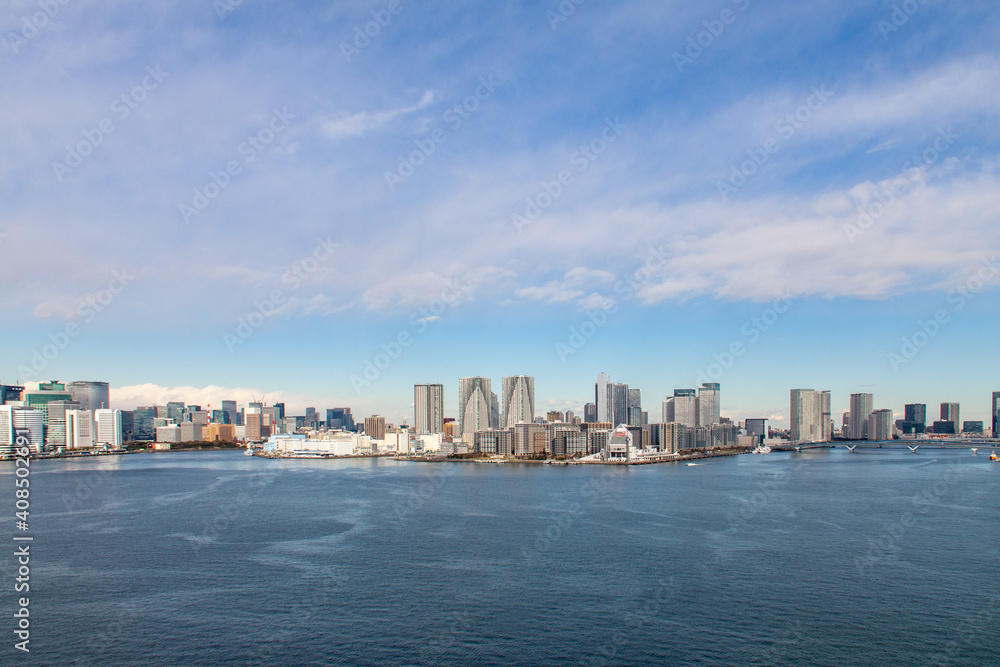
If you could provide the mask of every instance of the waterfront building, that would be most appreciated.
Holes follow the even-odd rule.
[[[698,420],[697,425],[702,426],[706,426],[720,423],[720,411],[721,407],[720,402],[721,384],[706,382],[701,385],[698,392],[698,401],[697,405],[698,415]]]
[[[767,419],[761,418],[756,419],[747,419],[745,422],[745,429],[748,435],[756,437],[758,444],[768,437]]]
[[[869,424],[870,416],[873,410],[873,395],[870,393],[856,393],[851,395],[850,400],[850,409],[847,439],[858,440],[869,439]]]
[[[627,384],[621,383],[611,383],[611,402],[612,420],[615,425],[628,424],[629,392],[629,388]]]
[[[41,410],[23,406],[5,405],[0,407],[0,453],[10,454],[14,451],[17,437],[22,436],[28,440],[29,448],[38,454],[45,449],[43,412]]]
[[[379,441],[385,440],[386,430],[386,422],[384,417],[377,415],[365,418],[365,435],[368,435],[371,439]]]
[[[957,434],[961,432],[961,423],[959,419],[959,403],[941,403],[940,408],[940,421],[951,421],[953,424],[953,432]]]
[[[885,441],[893,439],[893,411],[888,409],[879,409],[872,412],[870,416],[869,431],[869,440],[878,441]]]
[[[234,426],[230,424],[213,423],[203,427],[202,426],[200,440],[208,442],[235,442],[235,437]]]
[[[633,444],[633,435],[626,426],[619,426],[613,431],[608,439],[602,458],[606,461],[627,462],[631,460]]]
[[[535,410],[534,378],[530,376],[520,375],[504,377],[502,381],[503,403],[502,417],[500,421],[500,427],[510,427],[520,423],[534,422]]]
[[[444,433],[444,389],[443,384],[415,384],[414,389],[414,425],[415,433],[419,435],[434,433]]]
[[[926,404],[906,404],[904,407],[904,419],[897,425],[904,434],[923,434],[926,430]]]
[[[955,428],[955,423],[949,420],[947,421],[934,421],[932,426],[934,435],[956,435],[959,433]]]
[[[95,445],[105,445],[110,449],[122,449],[122,416],[120,410],[104,409],[93,410],[95,427],[94,440]]]
[[[199,442],[203,440],[203,425],[189,421],[184,421],[179,426],[179,437],[181,442]]]
[[[460,437],[467,443],[473,442],[475,432],[494,428],[492,418],[495,413],[494,402],[495,396],[491,389],[491,381],[488,377],[463,377],[459,381],[459,425],[458,432],[454,437]]]
[[[790,395],[790,439],[794,442],[821,442],[828,441],[832,436],[832,424],[830,420],[830,391],[817,391],[810,389],[792,389]]]
[[[973,435],[984,435],[984,423],[981,421],[963,421],[962,433]]]
[[[92,448],[94,444],[95,428],[92,412],[87,410],[71,409],[66,411],[66,448],[75,450]]]
[[[992,393],[992,432],[991,434],[993,438],[1000,438],[1000,391],[996,391]]]
[[[478,431],[474,434],[473,451],[483,454],[508,456],[512,455],[514,450],[513,441],[514,434],[512,429],[504,429],[500,430],[492,430]]]
[[[584,406],[584,416],[583,423],[594,423],[598,421],[597,416],[597,407],[595,403],[586,403]]]

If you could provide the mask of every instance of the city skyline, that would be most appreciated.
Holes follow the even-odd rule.
[[[958,401],[988,422],[979,397],[997,389],[985,370],[1000,365],[996,344],[1000,193],[997,91],[1000,71],[990,8],[927,5],[895,26],[892,2],[823,5],[732,3],[732,23],[720,23],[718,8],[637,1],[587,6],[553,20],[551,3],[402,8],[361,47],[353,43],[383,5],[304,2],[281,8],[259,3],[163,3],[155,16],[121,4],[95,11],[70,2],[28,36],[20,34],[37,5],[13,3],[0,12],[8,84],[0,95],[11,115],[0,145],[0,281],[3,382],[100,375],[146,404],[167,396],[171,387],[220,387],[222,395],[272,395],[296,404],[354,405],[362,413],[409,414],[414,382],[445,382],[450,416],[458,377],[529,372],[538,380],[537,410],[582,408],[598,370],[641,390],[650,413],[675,389],[719,381],[726,392],[723,416],[788,418],[788,387],[828,387],[839,414],[851,393],[872,392],[881,406]],[[457,20],[471,29],[472,50],[449,29]],[[581,68],[578,54],[603,53]]]

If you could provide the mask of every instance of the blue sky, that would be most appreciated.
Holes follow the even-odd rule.
[[[118,407],[177,399],[204,404],[264,394],[297,410],[345,405],[399,421],[410,414],[414,382],[444,382],[449,415],[457,410],[457,379],[466,375],[534,374],[538,409],[581,409],[599,372],[643,389],[644,407],[658,420],[663,396],[708,378],[722,382],[724,416],[784,418],[790,387],[831,389],[836,419],[853,391],[873,391],[876,405],[900,412],[905,402],[961,401],[963,419],[988,419],[990,391],[1000,390],[997,344],[1000,156],[1000,13],[993,2],[916,2],[894,16],[893,2],[584,2],[564,17],[557,3],[181,1],[68,1],[65,5],[12,1],[0,8],[3,128],[0,138],[0,376],[3,380],[98,379],[110,381]],[[407,343],[391,358],[377,357],[402,335]],[[587,337],[572,336],[603,314]]]

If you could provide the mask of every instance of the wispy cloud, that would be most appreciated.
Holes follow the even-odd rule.
[[[367,111],[349,115],[344,114],[337,117],[328,117],[321,120],[319,129],[321,134],[328,139],[336,140],[353,137],[359,137],[388,123],[398,117],[424,109],[434,102],[434,91],[427,91],[416,104],[409,106],[386,111]]]

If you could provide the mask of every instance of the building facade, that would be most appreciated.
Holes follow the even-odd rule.
[[[417,435],[437,433],[444,433],[444,388],[442,384],[416,384],[414,388],[414,428]]]

